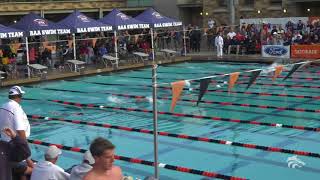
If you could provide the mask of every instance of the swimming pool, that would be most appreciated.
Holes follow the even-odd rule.
[[[304,129],[299,126],[318,128],[320,123],[319,113],[319,90],[320,82],[318,78],[317,67],[313,67],[298,73],[284,82],[280,77],[274,84],[267,75],[258,78],[257,84],[253,85],[246,91],[246,85],[242,83],[248,82],[248,77],[240,76],[239,80],[240,84],[236,85],[232,93],[228,94],[227,89],[227,78],[213,79],[219,82],[210,84],[208,93],[202,98],[203,102],[196,106],[193,100],[197,99],[198,93],[196,89],[199,83],[195,81],[191,83],[190,89],[184,90],[183,94],[175,109],[175,114],[159,114],[159,131],[178,134],[256,145],[317,153],[320,149],[319,132]],[[30,120],[32,127],[30,139],[73,147],[88,149],[90,142],[99,135],[108,138],[117,146],[116,153],[118,155],[153,161],[153,135],[93,126],[92,122],[141,129],[147,129],[152,130],[152,114],[146,110],[152,110],[151,72],[151,68],[66,80],[47,82],[25,86],[26,98],[22,104],[27,114],[89,122],[88,124],[79,124],[35,118]],[[298,155],[279,152],[274,152],[232,145],[188,140],[188,139],[159,136],[159,162],[167,164],[251,179],[317,179],[320,172],[320,158]],[[196,78],[219,73],[226,73],[250,69],[263,68],[269,66],[262,64],[252,64],[200,62],[176,64],[158,67],[159,82],[172,82],[178,80]],[[123,170],[124,174],[138,178],[153,175],[153,167],[121,161],[115,161]],[[160,168],[160,179],[206,179],[206,177]],[[82,157],[81,153],[65,151],[57,164],[67,169],[81,161]],[[170,89],[158,88],[159,99],[158,104],[160,112],[170,112],[170,106]],[[42,160],[45,146],[31,144],[33,160]],[[95,104],[106,108],[88,108],[47,101],[56,100],[87,104]],[[1,103],[6,101],[7,89],[1,89]],[[293,128],[268,126],[263,123],[288,125]],[[253,124],[238,123],[238,120],[262,122]],[[188,116],[176,116],[179,113]],[[121,107],[122,109],[111,107]],[[142,111],[132,111],[137,109]],[[221,121],[227,119],[231,121]]]

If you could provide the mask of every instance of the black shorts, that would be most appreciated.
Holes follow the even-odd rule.
[[[25,174],[23,173],[27,170],[27,166],[28,167],[26,162],[24,160],[23,162],[15,163],[12,165],[12,173],[13,177],[19,177],[23,175]]]

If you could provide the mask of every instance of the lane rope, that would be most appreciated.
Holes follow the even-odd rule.
[[[236,119],[217,117],[206,116],[189,114],[177,113],[158,111],[158,114],[164,115],[168,115],[178,117],[183,117],[199,119],[203,119],[215,121],[219,121],[237,123],[254,125],[259,126],[266,126],[278,128],[284,128],[300,130],[306,131],[310,131],[319,132],[320,128],[311,127],[303,126],[299,126],[289,125],[277,123],[270,123],[255,121],[251,121]],[[59,104],[75,106],[75,107],[92,108],[105,109],[118,110],[132,112],[137,112],[148,113],[152,114],[153,112],[152,110],[142,109],[128,108],[120,107],[108,106],[93,104],[85,104],[72,102],[57,100],[46,100],[44,101],[54,102]],[[34,100],[43,101],[41,99],[25,98],[27,100]]]
[[[282,87],[299,88],[307,88],[316,89],[320,89],[320,86],[316,86],[312,85],[313,86],[306,85],[302,85],[296,84],[292,85],[284,84],[265,83],[258,83],[257,82],[253,83],[256,85],[267,86],[278,86]],[[120,77],[126,78],[143,79],[149,80],[152,78],[145,77],[129,76],[117,76]],[[237,82],[236,84],[242,85],[246,85],[249,83],[245,82],[241,81],[242,82]],[[217,81],[213,80],[210,82],[217,83],[222,83],[225,81]],[[157,78],[160,80],[164,79],[162,80],[168,79],[172,80],[173,79],[169,78]],[[193,80],[190,82],[198,82],[198,80]],[[176,79],[177,80],[173,80],[174,81],[178,80]]]
[[[233,176],[230,176],[214,172],[204,171],[189,168],[167,164],[162,163],[158,163],[158,167],[175,171],[179,171],[180,172],[194,174],[207,177],[217,178],[227,180],[246,180],[246,178],[242,178]],[[56,144],[40,141],[42,140],[34,140],[28,139],[28,142],[32,144],[40,145],[45,146],[49,146],[54,145],[63,150],[65,150],[75,152],[84,153],[88,150],[82,149],[78,147],[74,147],[66,146],[60,144]],[[154,166],[154,162],[140,159],[136,158],[132,158],[124,156],[115,155],[115,159],[131,163],[140,164],[150,166]]]
[[[207,73],[200,73],[184,72],[172,72],[158,71],[157,73],[163,74],[167,74],[169,73],[174,74],[189,75],[187,74],[193,75],[197,75],[201,74],[208,75],[224,75],[220,73],[205,72]],[[320,78],[314,77],[288,77],[288,79],[298,79],[305,80],[309,81],[320,80]],[[272,76],[261,75],[258,77],[268,78],[272,78]],[[239,77],[243,77],[250,78],[250,76],[241,74],[240,73]],[[285,78],[285,76],[280,76],[282,75],[278,76],[278,78]]]
[[[184,134],[177,134],[166,132],[158,132],[159,136],[164,136],[176,138],[181,139],[188,139],[188,140],[204,142],[224,145],[241,147],[245,148],[262,150],[263,151],[274,152],[299,155],[311,157],[320,158],[320,154],[316,153],[286,149],[275,147],[265,146],[253,144],[249,144],[224,140],[220,140],[211,138],[192,136]],[[36,115],[27,115],[27,117],[33,119],[46,120],[59,121],[66,122],[74,124],[79,124],[83,125],[100,127],[107,128],[116,129],[124,131],[134,132],[148,134],[153,134],[153,131],[146,129],[131,128],[129,127],[119,126],[115,125],[92,122],[77,120],[70,120],[62,118],[57,118],[47,117]]]
[[[263,92],[259,93],[258,92],[254,92],[246,91],[247,92],[239,91],[231,91],[230,93],[233,94],[244,94],[251,95],[266,96],[270,96],[285,97],[289,97],[303,99],[309,99],[320,100],[320,96],[315,96],[297,95],[286,94],[284,93],[280,94]],[[121,84],[96,82],[80,81],[82,82],[92,84],[102,85],[115,86],[135,87],[145,87],[150,88],[153,86],[149,85],[139,85]],[[217,89],[215,90],[207,90],[207,92],[216,92],[221,93],[226,92],[228,93],[230,92],[226,90]],[[171,87],[165,86],[158,86],[156,87],[160,89],[171,90]],[[185,88],[182,90],[189,90],[189,88]],[[194,90],[199,90],[199,88],[194,88]],[[77,80],[70,80],[73,81],[79,81]],[[70,81],[69,79],[68,81]]]
[[[247,104],[228,102],[209,101],[205,100],[198,101],[200,102],[204,104],[215,104],[223,106],[231,106],[250,107],[262,109],[273,109],[281,111],[285,111],[286,110],[288,111],[303,112],[320,113],[320,109],[316,110],[311,109],[299,108],[294,108],[277,106],[261,105]],[[87,94],[98,94],[96,93],[103,94],[107,94],[109,95],[122,97],[134,99],[146,99],[147,97],[148,96],[144,96],[125,94],[106,92],[89,92],[74,90],[70,90],[51,88],[41,88],[41,89],[54,91],[69,92]],[[180,99],[179,101],[195,103],[197,102],[197,100],[184,99]],[[157,97],[157,99],[166,100],[170,100],[173,98],[165,97]]]

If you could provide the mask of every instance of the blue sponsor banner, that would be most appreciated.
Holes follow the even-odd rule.
[[[271,57],[286,58],[290,58],[290,46],[276,45],[266,45],[262,46],[262,57]]]

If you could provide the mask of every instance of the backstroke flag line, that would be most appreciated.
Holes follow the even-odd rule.
[[[288,78],[295,72],[303,65],[305,64],[295,64],[290,71],[283,80],[284,81]]]
[[[277,80],[276,79],[281,73],[283,69],[283,66],[281,65],[277,66],[275,68],[274,76],[272,78],[273,81]]]
[[[233,73],[232,73],[228,76],[230,76],[229,79],[229,83],[228,88],[229,94],[232,88],[233,88],[235,84],[238,79],[240,73],[239,72],[235,72]]]
[[[186,83],[184,80],[183,81],[179,81],[171,83],[172,89],[172,99],[171,108],[171,112],[173,112],[177,102],[178,101],[180,97],[184,87]]]
[[[209,79],[201,79],[200,82],[200,87],[198,99],[197,104],[197,106],[206,92],[208,88],[209,83],[210,85],[211,79],[212,78],[207,78]]]
[[[253,71],[251,72],[251,76],[248,83],[247,89],[253,84],[262,71],[263,70],[256,70],[258,71]]]

